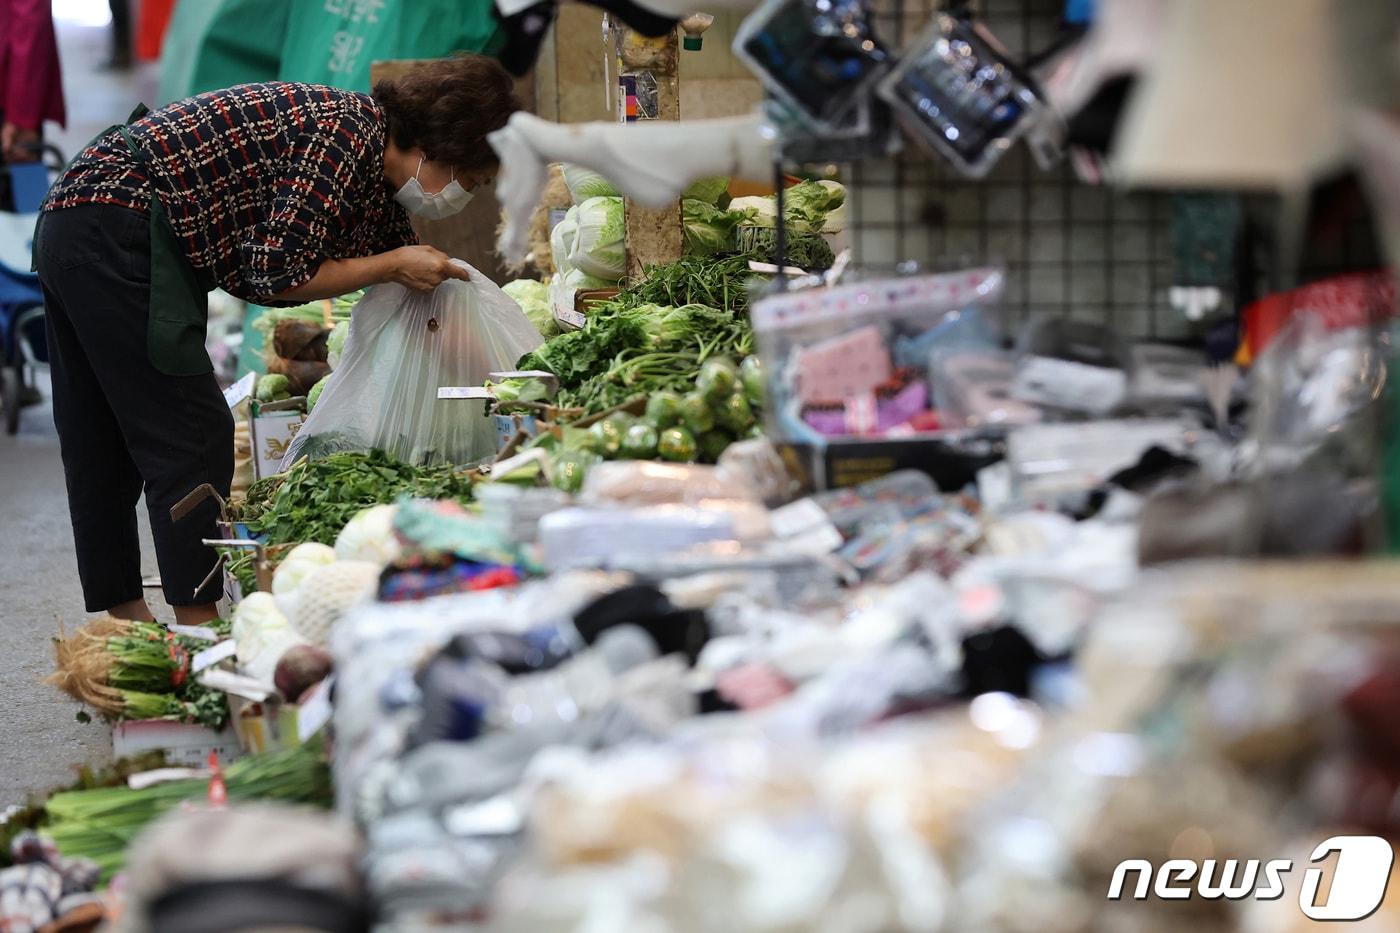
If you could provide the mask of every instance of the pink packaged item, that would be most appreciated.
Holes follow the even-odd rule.
[[[794,357],[794,384],[797,397],[804,405],[839,404],[846,399],[873,392],[875,388],[890,380],[893,374],[892,360],[879,328],[871,325],[802,349]]]

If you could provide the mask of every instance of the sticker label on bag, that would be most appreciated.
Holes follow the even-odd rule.
[[[236,642],[230,639],[221,642],[194,655],[191,661],[191,672],[197,674],[224,660],[231,658],[236,654]]]
[[[331,691],[335,675],[331,675],[310,689],[305,701],[300,704],[297,713],[297,732],[299,741],[305,741],[321,730],[330,721],[332,714]]]
[[[560,322],[571,326],[577,329],[581,329],[586,325],[587,321],[585,315],[575,310],[569,309],[556,309],[555,317]]]
[[[254,393],[257,375],[251,372],[224,390],[223,394],[228,407],[232,408],[252,397]]]
[[[173,634],[189,638],[212,642],[219,641],[219,635],[212,628],[205,626],[188,626],[172,623],[167,626],[168,630]]]
[[[489,400],[494,398],[489,389],[483,386],[459,387],[445,387],[438,387],[437,396],[438,400]]]

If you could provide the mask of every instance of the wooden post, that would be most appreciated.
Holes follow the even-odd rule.
[[[675,30],[660,38],[643,37],[625,26],[614,26],[619,39],[619,75],[628,77],[636,92],[638,107],[637,119],[680,120],[680,85],[678,68],[679,40]],[[625,205],[627,272],[629,278],[638,278],[646,266],[675,261],[681,257],[683,249],[683,226],[679,200],[660,210],[652,210],[628,200]],[[624,119],[625,103],[619,89],[619,119]]]
[[[495,252],[496,232],[500,217],[500,206],[492,184],[478,189],[473,200],[461,212],[440,220],[427,220],[412,216],[411,222],[422,243],[434,246],[451,256],[466,261],[494,282],[500,283],[509,278]],[[398,77],[420,62],[416,60],[375,61],[371,66],[371,83]],[[527,110],[534,108],[535,84],[532,76],[516,81],[516,93]]]

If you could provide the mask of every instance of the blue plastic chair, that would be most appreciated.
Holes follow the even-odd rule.
[[[32,253],[33,224],[29,215],[37,215],[53,174],[65,163],[56,150],[47,150],[44,162],[14,164],[0,167],[9,177],[11,196],[18,215],[24,219],[12,224],[0,225],[3,235],[14,238],[15,242],[5,242],[0,252],[8,260],[0,260],[0,410],[4,411],[6,433],[17,434],[25,387],[36,388],[32,375],[49,364],[43,305],[43,295],[38,276],[31,272],[25,259]]]

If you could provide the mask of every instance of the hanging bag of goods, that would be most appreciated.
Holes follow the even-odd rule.
[[[394,283],[371,288],[354,308],[342,358],[281,464],[283,471],[304,455],[316,458],[335,452],[379,449],[416,466],[437,463],[468,464],[495,454],[495,431],[483,404],[455,398],[439,398],[439,388],[482,386],[493,372],[513,369],[520,357],[541,345],[542,339],[516,303],[474,268],[458,261],[469,273],[471,281],[449,279],[430,293],[416,293]]]

